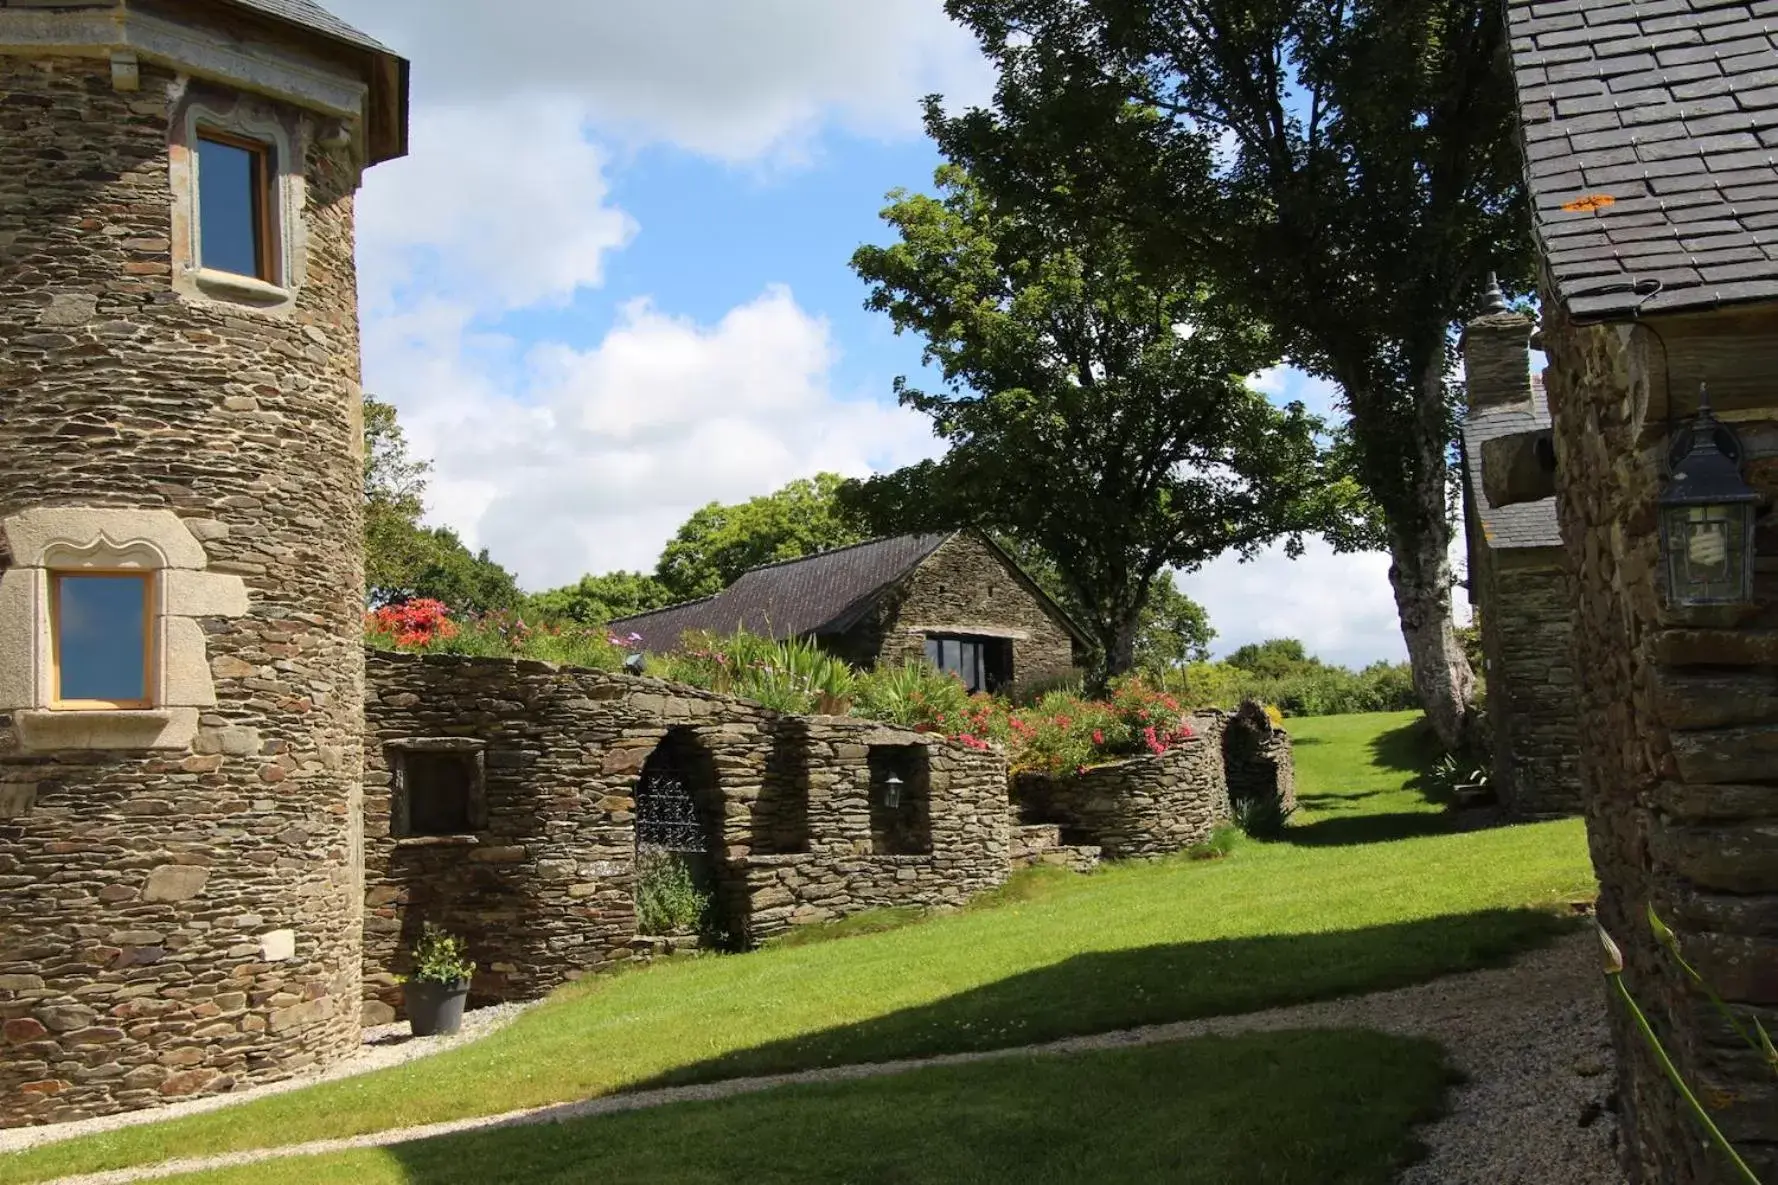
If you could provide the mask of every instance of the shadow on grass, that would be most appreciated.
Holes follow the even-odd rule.
[[[1424,719],[1418,719],[1380,734],[1370,741],[1371,761],[1377,768],[1422,774],[1436,763],[1442,752],[1436,735]]]
[[[1572,929],[1573,921],[1536,909],[1498,909],[1388,925],[1311,934],[1252,937],[1084,953],[916,1008],[726,1054],[667,1072],[638,1089],[858,1063],[1019,1046],[1160,1023],[1253,1011],[1405,985],[1446,974],[1496,964]]]
[[[1452,833],[1458,829],[1449,817],[1442,813],[1418,812],[1395,812],[1331,818],[1305,824],[1288,826],[1282,834],[1281,841],[1300,846],[1347,846],[1380,843]]]
[[[376,1185],[398,1171],[406,1185],[499,1181],[560,1185],[594,1180],[701,1185],[734,1182],[851,1182],[1051,1185],[1092,1181],[1164,1181],[1190,1185],[1384,1185],[1416,1150],[1411,1127],[1438,1115],[1451,1075],[1436,1044],[1368,1032],[1276,1032],[1065,1056],[1018,1057],[1003,1062],[931,1068],[869,1080],[786,1087],[757,1094],[540,1126],[510,1127],[397,1145],[382,1164],[348,1155],[317,1162],[254,1166],[256,1183],[361,1181]]]

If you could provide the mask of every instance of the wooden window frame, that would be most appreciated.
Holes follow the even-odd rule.
[[[146,710],[153,707],[156,666],[155,628],[157,609],[154,573],[133,569],[67,569],[49,571],[49,639],[51,678],[50,710],[58,711]],[[143,685],[141,698],[126,700],[66,700],[62,699],[61,612],[61,586],[65,580],[82,578],[128,578],[138,580],[143,585]]]
[[[278,252],[276,220],[272,217],[276,204],[276,146],[268,142],[200,123],[196,130],[201,158],[201,142],[207,141],[248,151],[253,163],[251,193],[253,202],[252,221],[255,237],[255,253],[257,272],[251,278],[273,285],[281,285],[277,264]],[[198,262],[200,267],[209,267],[204,260],[200,162],[198,183],[192,196],[193,205],[198,221]]]

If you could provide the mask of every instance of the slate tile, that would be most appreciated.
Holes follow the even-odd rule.
[[[1627,294],[1612,294],[1603,296],[1589,297],[1584,296],[1571,298],[1566,302],[1571,315],[1577,318],[1601,318],[1635,309],[1638,302],[1634,296]]]
[[[1778,236],[1778,210],[1760,213],[1744,214],[1740,217],[1743,225],[1763,231],[1771,231]]]
[[[1543,0],[1543,2],[1530,5],[1530,14],[1538,20],[1571,12],[1580,11],[1586,7],[1588,0]],[[1512,5],[1515,9],[1522,6]]]
[[[1708,14],[1699,13],[1695,18],[1699,30],[1707,43],[1718,44],[1735,44],[1751,39],[1750,33],[1766,34],[1769,30],[1748,24],[1745,20],[1739,23],[1729,20],[1715,20],[1705,23],[1701,18],[1707,15],[1713,17],[1726,17],[1735,14],[1732,8]],[[1746,35],[1741,31],[1746,28]]]
[[[1773,152],[1761,148],[1756,150],[1712,155],[1706,158],[1711,172],[1728,172],[1739,169],[1775,164]]]
[[[1763,116],[1753,112],[1736,111],[1709,115],[1688,120],[1691,133],[1701,136],[1707,136],[1740,131],[1753,131],[1763,127],[1778,126],[1778,113]]]
[[[1521,120],[1528,123],[1534,121],[1549,121],[1554,119],[1556,114],[1553,104],[1546,102],[1522,102],[1519,109]]]
[[[1677,120],[1682,121],[1688,130],[1695,130],[1691,121],[1721,114],[1742,114],[1731,96],[1721,95],[1689,100],[1684,102],[1632,107],[1620,111],[1620,118],[1626,127]]]
[[[1566,52],[1579,52],[1584,59],[1545,63],[1546,76],[1551,81],[1560,81],[1573,78],[1592,77],[1608,78],[1654,70],[1657,64],[1652,54],[1634,54],[1603,61],[1594,59],[1584,46]]]
[[[1691,100],[1716,96],[1732,96],[1737,83],[1718,72],[1712,71],[1707,76],[1694,81],[1683,82],[1671,88],[1670,93],[1675,100]]]
[[[1618,227],[1614,225],[1608,231],[1609,237],[1615,244],[1626,245],[1633,243],[1676,239],[1677,233],[1671,223],[1664,219],[1659,224]]]
[[[1685,156],[1703,156],[1707,158],[1713,153],[1744,150],[1759,150],[1759,140],[1752,133],[1739,132],[1720,136],[1688,137],[1640,145],[1637,150],[1641,159],[1648,161]]]
[[[1514,60],[1518,67],[1541,68],[1545,69],[1558,65],[1564,65],[1591,60],[1593,55],[1589,46],[1571,46],[1558,49],[1540,50],[1527,53],[1514,53]]]
[[[1746,200],[1759,200],[1767,198],[1778,192],[1778,182],[1766,180],[1756,184],[1736,185],[1723,190],[1723,196],[1730,202],[1736,203]]]
[[[1689,192],[1706,191],[1714,192],[1717,188],[1716,183],[1706,171],[1694,170],[1651,179],[1649,184],[1654,193],[1662,196]]]
[[[1659,50],[1655,55],[1662,66],[1683,64],[1705,60],[1719,61],[1742,54],[1767,53],[1772,49],[1769,41],[1762,37],[1742,37],[1733,40]]]
[[[1778,187],[1778,171],[1771,167],[1757,167],[1710,174],[1712,181],[1720,188],[1757,186],[1761,184],[1772,184]]]
[[[1600,78],[1580,78],[1551,83],[1542,88],[1545,93],[1539,97],[1559,100],[1584,95],[1594,95],[1607,93],[1606,83]]]
[[[1557,17],[1548,22],[1540,22],[1535,32],[1536,48],[1549,49],[1579,44],[1591,46],[1598,55],[1598,44],[1616,39],[1634,39],[1641,35],[1641,28],[1632,21],[1604,26],[1586,26],[1577,13],[1573,18],[1566,16]],[[1552,27],[1557,22],[1565,22],[1572,19],[1574,24]]]
[[[1553,137],[1526,142],[1525,154],[1529,162],[1539,162],[1558,157],[1572,156],[1572,150],[1564,137]]]
[[[1763,109],[1778,107],[1778,86],[1747,90],[1735,90],[1734,96],[1739,105],[1744,109]]]
[[[1761,260],[1757,262],[1741,262],[1705,266],[1701,273],[1704,280],[1712,284],[1740,281],[1772,280],[1778,279],[1769,260]]]
[[[1577,154],[1575,158],[1585,175],[1595,170],[1618,165],[1637,163],[1638,155],[1635,146],[1621,145],[1615,147],[1593,150]]]
[[[1608,166],[1589,172],[1586,178],[1589,184],[1597,186],[1608,186],[1701,171],[1701,165],[1696,161],[1687,161],[1681,157],[1672,160],[1640,162],[1630,165]]]
[[[1643,18],[1641,22],[1644,29],[1651,32],[1659,32],[1678,27],[1701,28],[1745,22],[1745,14],[1731,9],[1708,12],[1697,11],[1687,2],[1678,9],[1669,9],[1667,14],[1651,15],[1652,5],[1639,5],[1637,11]]]
[[[1633,132],[1613,125],[1608,130],[1584,133],[1570,136],[1570,141],[1576,153],[1583,153],[1591,150],[1614,147],[1629,142],[1635,142],[1637,138]],[[1652,141],[1672,136],[1665,137],[1643,137]]]

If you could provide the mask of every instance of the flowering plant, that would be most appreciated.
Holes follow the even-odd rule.
[[[422,646],[456,635],[458,626],[449,619],[449,609],[438,600],[421,598],[379,608],[367,615],[366,629],[374,644],[380,638],[395,646]]]

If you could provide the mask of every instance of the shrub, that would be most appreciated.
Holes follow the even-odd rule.
[[[635,871],[635,900],[638,930],[643,934],[664,935],[697,931],[702,925],[711,900],[709,895],[698,888],[690,866],[680,854],[668,851],[638,852]]]
[[[421,935],[412,949],[414,969],[408,979],[413,982],[452,986],[468,980],[473,976],[475,964],[467,958],[467,946],[463,940],[447,933],[432,923],[423,923]]]
[[[1273,792],[1231,800],[1232,818],[1236,827],[1251,839],[1272,840],[1282,837],[1294,808],[1286,807],[1280,794]]]
[[[570,666],[611,670],[621,667],[625,652],[622,641],[607,635],[605,631],[569,623],[534,626],[510,611],[497,611],[453,620],[440,602],[419,600],[384,607],[366,615],[365,641],[374,648],[411,653],[535,659]]]

